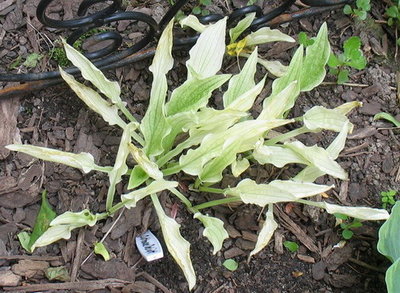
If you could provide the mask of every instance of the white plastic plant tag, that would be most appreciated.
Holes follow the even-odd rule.
[[[144,258],[148,262],[156,260],[161,258],[164,256],[161,244],[160,243],[156,236],[149,230],[147,230],[147,231],[140,235],[136,237],[135,242],[136,240],[136,245],[140,253]]]

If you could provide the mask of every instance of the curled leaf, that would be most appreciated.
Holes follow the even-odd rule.
[[[213,254],[215,254],[219,251],[221,250],[224,239],[228,238],[229,236],[227,232],[224,228],[224,224],[221,220],[217,218],[204,215],[199,212],[197,212],[193,217],[201,221],[203,224],[205,228],[203,232],[203,236],[207,237],[213,246]]]

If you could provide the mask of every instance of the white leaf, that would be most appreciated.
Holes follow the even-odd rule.
[[[207,237],[210,242],[212,243],[213,247],[213,253],[214,255],[219,251],[221,250],[224,239],[228,238],[229,236],[227,232],[224,228],[224,224],[221,220],[217,218],[204,215],[199,212],[197,212],[193,217],[196,219],[200,220],[203,224],[205,228],[203,232],[203,236]]]
[[[66,72],[60,67],[59,69],[62,77],[68,84],[71,88],[86,105],[91,109],[102,116],[103,119],[111,125],[117,125],[123,129],[125,128],[126,124],[118,115],[118,108],[115,106],[110,104],[101,97],[97,92],[90,88],[76,81],[74,77]]]
[[[257,145],[253,152],[253,156],[255,160],[256,160],[261,164],[272,164],[277,167],[281,168],[286,165],[292,163],[303,164],[307,165],[310,163],[298,154],[290,149],[280,146],[266,146],[261,143],[257,143]]]
[[[220,70],[225,50],[225,30],[227,17],[206,28],[200,36],[196,43],[189,52],[190,58],[186,63],[186,67],[192,69],[199,77],[204,78],[210,77],[216,74]],[[188,80],[194,77],[193,76],[190,69],[188,70]]]
[[[301,203],[307,204],[325,209],[328,213],[333,214],[338,213],[346,215],[350,217],[362,220],[385,220],[389,218],[389,213],[384,209],[380,209],[365,207],[358,207],[340,206],[335,204],[331,204],[326,202],[319,202],[304,200],[302,200]]]
[[[246,46],[253,46],[266,43],[279,41],[294,42],[296,41],[291,37],[283,33],[276,29],[271,29],[267,27],[264,27],[246,36]]]
[[[235,27],[229,30],[230,42],[230,43],[234,43],[243,32],[250,26],[253,21],[255,17],[255,13],[250,13],[243,19],[239,21]]]
[[[180,23],[181,27],[185,27],[185,26],[189,27],[198,32],[201,33],[207,28],[207,26],[201,23],[197,17],[193,15],[189,15],[181,20]]]
[[[159,169],[156,163],[152,162],[146,155],[143,151],[142,149],[138,148],[130,142],[128,145],[130,153],[131,153],[133,158],[144,171],[152,178],[157,180],[163,178],[163,174]]]
[[[117,82],[108,80],[101,71],[97,68],[84,56],[78,51],[63,40],[63,44],[66,52],[67,57],[75,66],[79,68],[83,77],[90,82],[112,101],[113,104],[118,104],[122,103],[120,96],[121,92],[120,88]]]
[[[77,227],[81,227],[86,225],[93,226],[94,226],[97,221],[97,215],[93,215],[89,210],[85,209],[80,212],[66,212],[56,217],[56,218],[51,221],[50,226],[67,225],[73,225]]]
[[[250,165],[249,160],[245,158],[241,158],[234,161],[231,166],[232,173],[235,177],[239,177],[245,170],[247,170]]]
[[[304,197],[309,197],[326,191],[332,188],[333,186],[318,185],[311,183],[304,183],[292,181],[275,180],[267,184],[258,184],[252,180],[247,178],[241,181],[240,181],[237,187],[226,189],[225,194],[233,196],[239,196],[244,203],[249,204],[256,204],[263,207],[270,203],[285,202],[291,202]]]
[[[175,220],[167,216],[164,211],[157,197],[152,195],[153,203],[157,213],[165,242],[168,250],[171,254],[182,270],[188,282],[189,286],[189,290],[192,290],[196,283],[196,278],[195,274],[190,257],[190,243],[184,239],[181,235],[179,230],[180,226]]]
[[[93,156],[89,153],[81,152],[83,153],[76,154],[57,150],[48,148],[35,146],[31,145],[15,145],[7,145],[6,148],[10,150],[22,152],[31,156],[44,160],[62,164],[72,167],[80,169],[87,173],[93,170],[99,170],[97,171],[107,172],[111,171],[111,167],[102,167],[95,164]]]
[[[160,192],[164,190],[173,188],[178,186],[178,183],[174,181],[168,181],[161,179],[163,180],[156,180],[152,182],[147,186],[143,188],[136,190],[126,194],[122,194],[121,196],[121,200],[124,204],[126,208],[130,208],[135,207],[138,201],[151,194],[156,194],[154,193]]]
[[[348,122],[348,118],[346,116],[335,109],[328,109],[324,107],[320,106],[315,106],[307,111],[303,116],[303,121],[305,126],[310,130],[314,131],[318,131],[322,129],[330,130],[338,132],[343,128],[344,124]],[[353,127],[351,123],[349,132],[352,132]]]
[[[275,230],[277,229],[278,225],[274,219],[273,212],[273,204],[269,204],[268,210],[266,213],[266,218],[260,231],[258,237],[257,242],[254,249],[250,252],[249,259],[254,255],[261,251],[264,247],[266,247],[273,235]]]

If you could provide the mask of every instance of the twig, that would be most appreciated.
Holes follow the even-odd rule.
[[[344,84],[340,84],[341,85],[353,87],[368,87],[369,85],[364,84],[348,83],[342,83]],[[333,82],[323,82],[319,85],[326,85],[328,86],[333,85],[337,86],[338,84],[339,83]]]
[[[0,255],[0,260],[24,260],[43,261],[61,261],[62,259],[62,257],[58,256],[41,256],[23,255]]]
[[[71,271],[71,277],[70,275],[71,282],[75,282],[77,277],[78,271],[82,257],[82,247],[84,236],[84,229],[80,229],[79,233],[78,234],[76,248],[75,257]]]
[[[385,273],[386,271],[386,269],[373,266],[366,263],[357,259],[351,257],[350,256],[349,261],[354,263],[360,266],[368,269],[371,270],[378,272]]]
[[[115,226],[121,217],[125,210],[125,206],[121,211],[119,215],[112,225],[100,241],[100,243],[103,243],[104,241],[110,233],[111,231]],[[84,260],[81,264],[81,266],[87,262],[90,257],[94,254],[93,250]]]

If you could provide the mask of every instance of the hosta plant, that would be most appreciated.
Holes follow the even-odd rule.
[[[265,220],[259,233],[258,240],[250,256],[254,255],[267,245],[278,225],[274,219],[273,205],[282,202],[296,202],[324,209],[331,214],[339,213],[362,220],[387,219],[388,211],[364,207],[344,207],[323,201],[314,201],[307,198],[327,191],[333,187],[313,183],[315,179],[326,174],[343,180],[347,179],[347,174],[335,160],[344,146],[347,134],[354,128],[345,114],[361,104],[357,102],[346,103],[332,110],[318,105],[310,109],[302,116],[289,119],[288,114],[300,93],[311,90],[322,82],[326,73],[325,68],[330,52],[326,23],[322,26],[313,44],[304,50],[303,45],[298,48],[284,74],[273,82],[272,91],[263,101],[261,113],[253,117],[250,111],[256,99],[263,89],[267,77],[255,81],[255,75],[258,59],[256,46],[250,54],[245,64],[239,73],[233,75],[220,73],[223,59],[226,52],[225,38],[226,18],[204,28],[197,42],[189,52],[186,81],[168,92],[167,73],[173,68],[172,47],[172,21],[167,27],[160,38],[154,59],[149,69],[153,73],[153,78],[148,109],[142,120],[137,122],[120,99],[120,88],[116,82],[110,81],[84,57],[70,46],[64,44],[68,57],[74,65],[80,68],[83,77],[92,83],[97,91],[80,83],[60,68],[62,76],[82,101],[111,125],[122,128],[123,132],[114,166],[100,166],[95,163],[92,155],[85,153],[76,154],[29,145],[8,145],[9,149],[26,153],[41,159],[64,164],[81,170],[86,173],[94,171],[108,173],[109,183],[105,212],[96,213],[86,210],[76,213],[68,211],[53,219],[48,229],[32,244],[31,249],[69,238],[73,229],[85,226],[92,226],[124,207],[131,208],[148,196],[154,205],[167,248],[182,270],[191,289],[195,286],[196,278],[190,256],[190,243],[181,236],[179,224],[164,211],[158,197],[160,191],[168,191],[179,199],[205,228],[203,234],[212,244],[214,254],[219,251],[228,235],[221,220],[203,213],[204,208],[231,202],[240,202],[257,205],[265,209]],[[303,167],[302,171],[289,180],[277,180],[259,183],[245,176],[247,167],[257,163],[261,165],[272,164],[278,168],[294,163]],[[213,192],[217,194],[215,200],[194,206],[177,188],[178,182],[172,180],[170,176],[182,172],[193,176],[193,190]],[[326,149],[315,145],[309,146],[294,138],[300,134],[317,132],[328,130],[338,133],[336,137]],[[227,89],[223,94],[221,109],[211,108],[208,103],[214,92],[226,83]],[[237,185],[224,189],[219,189],[212,185],[219,183],[228,171],[238,178]],[[128,192],[121,195],[118,199],[114,198],[116,185],[126,177]],[[273,129],[290,124],[299,127],[287,132],[279,132]],[[130,155],[137,164],[132,168],[128,168],[127,160]]]

